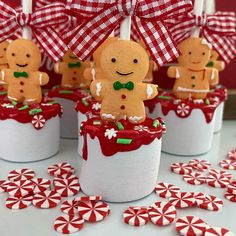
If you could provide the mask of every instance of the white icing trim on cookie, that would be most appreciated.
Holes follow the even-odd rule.
[[[213,69],[211,75],[211,80],[214,80],[215,76],[215,71]]]
[[[102,95],[100,94],[102,89],[102,84],[103,83],[100,82],[96,83],[96,95],[98,96]]]
[[[64,87],[72,88],[73,86],[69,84],[63,84],[63,88]]]
[[[176,68],[176,77],[177,79],[180,78],[180,73],[178,68]]]
[[[96,72],[95,68],[92,68],[91,71],[92,76],[92,80],[95,80],[96,78]]]
[[[153,89],[151,85],[149,83],[146,88],[146,90],[148,98],[150,98],[151,97],[153,93]]]
[[[212,49],[212,45],[211,44],[207,42],[207,40],[203,38],[201,42],[202,46],[203,45],[209,46],[207,47],[211,50]]]
[[[8,97],[9,99],[17,101],[17,98],[12,97],[8,95]]]
[[[204,103],[203,99],[194,99],[193,102],[195,104],[200,104]]]
[[[85,87],[85,84],[84,83],[80,83],[80,87]]]
[[[128,116],[128,119],[134,122],[137,122],[143,119],[143,117],[134,116],[130,116],[129,118]]]
[[[103,117],[109,119],[113,119],[114,121],[115,118],[116,117],[111,114],[108,114],[104,113],[100,115]]]
[[[178,87],[177,90],[179,92],[185,92],[200,93],[207,93],[210,91],[208,90],[196,90],[182,87]]]
[[[25,101],[30,102],[32,102],[36,100],[37,99],[25,99]]]
[[[2,79],[1,83],[4,83],[5,77],[5,72],[3,71],[1,71],[1,75]]]
[[[42,84],[42,76],[43,76],[41,72],[39,75],[39,80],[41,86]]]

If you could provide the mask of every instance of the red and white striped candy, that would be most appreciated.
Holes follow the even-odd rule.
[[[189,161],[189,165],[193,167],[195,169],[202,172],[202,171],[206,171],[207,170],[211,167],[211,163],[205,160],[197,159],[193,159]]]
[[[34,115],[31,122],[32,124],[35,128],[35,129],[39,130],[43,128],[46,122],[46,120],[43,115]]]
[[[176,208],[172,205],[165,204],[165,206],[164,207],[156,208],[152,208],[148,211],[149,213],[150,220],[156,225],[163,226],[171,224],[176,218],[176,213],[177,215]]]
[[[211,227],[207,229],[204,235],[205,236],[235,236],[235,234],[227,229],[218,227]]]
[[[232,194],[233,193],[226,192],[224,196],[226,196],[224,197],[232,202],[236,202],[236,195]]]
[[[206,181],[206,180],[205,176],[201,175],[202,174],[192,172],[192,173],[187,174],[183,175],[183,179],[188,183],[194,185],[200,185],[205,183]]]
[[[12,182],[8,184],[7,191],[10,196],[16,197],[20,197],[28,195],[33,195],[33,192],[34,186],[31,180],[19,180],[21,181]]]
[[[0,180],[0,193],[2,193],[6,192],[7,188],[7,186],[10,182],[11,181],[4,180]]]
[[[79,216],[68,215],[64,215],[59,217],[54,221],[54,229],[58,232],[64,234],[70,234],[75,233],[81,230],[84,224],[84,220]]]
[[[233,174],[229,173],[224,170],[220,170],[210,169],[209,171],[209,175],[217,177],[219,176],[223,176],[231,180],[233,178]]]
[[[149,215],[147,210],[133,207],[131,207],[124,211],[123,215],[123,219],[125,223],[130,225],[133,226],[142,226],[148,223],[149,221]]]
[[[156,202],[152,205],[148,207],[148,210],[152,208],[164,208],[173,206],[171,203],[167,202],[158,202],[160,201]]]
[[[183,163],[173,163],[172,165],[171,163],[171,168],[172,172],[183,175],[183,174],[187,174],[192,172],[193,170],[193,169],[189,164]]]
[[[176,207],[177,208],[184,208],[193,206],[195,204],[195,200],[192,193],[190,192],[181,192],[179,193],[178,193],[169,198],[169,203],[170,203]]]
[[[55,181],[54,180],[55,191],[59,193],[62,197],[74,196],[75,195],[79,192],[80,188],[80,186],[77,180],[70,179],[59,179]]]
[[[206,177],[206,181],[209,186],[217,188],[225,188],[229,185],[230,181],[231,180],[223,175],[219,175],[215,176],[214,175],[210,175]]]
[[[206,198],[206,195],[202,193],[197,193],[193,192],[193,196],[195,200],[195,205],[198,206],[204,202]]]
[[[53,165],[48,167],[48,173],[53,176],[64,175],[62,174],[70,173],[74,173],[74,168],[68,163],[64,162],[62,163]]]
[[[205,195],[205,200],[200,204],[199,205],[200,208],[212,211],[216,211],[220,210],[223,206],[223,201],[220,199],[214,196],[209,195]]]
[[[233,151],[228,152],[227,157],[232,160],[236,160],[236,148],[232,150]]]
[[[163,198],[168,198],[172,196],[172,195],[177,193],[180,192],[180,188],[172,184],[166,183],[158,183],[157,185],[156,183],[155,192],[156,194]]]
[[[236,170],[236,160],[223,160],[219,162],[219,164],[222,168],[230,170]]]
[[[28,180],[33,179],[35,175],[35,172],[32,170],[24,168],[25,169],[11,170],[13,171],[9,172],[8,179],[11,181]]]
[[[61,206],[61,211],[66,214],[71,215],[75,215],[77,214],[78,216],[78,208],[77,210],[79,202],[74,199],[72,200],[68,200],[63,202]]]
[[[231,182],[227,187],[227,190],[228,192],[236,195],[236,181]]]
[[[59,178],[60,179],[70,179],[71,181],[71,179],[79,181],[79,178],[75,175],[73,173],[67,172],[69,173],[60,174],[62,175],[57,175],[57,178],[53,179],[56,180]]]
[[[85,220],[91,222],[95,222],[103,220],[109,213],[109,206],[104,202],[87,201],[85,202],[79,202],[78,207],[78,212],[81,217]]]
[[[102,197],[100,196],[80,196],[76,198],[75,197],[76,201],[101,201],[102,199]]]
[[[185,216],[187,217],[182,217],[176,220],[176,229],[181,235],[188,236],[200,236],[204,235],[205,230],[206,232],[207,225],[203,220],[197,217],[193,216]]]
[[[34,194],[45,191],[49,189],[50,189],[51,183],[51,181],[47,179],[39,178],[35,179],[32,180],[32,181],[34,185]]]
[[[60,194],[55,191],[46,191],[39,193],[35,195],[34,194],[33,201],[33,205],[39,208],[48,209],[53,208],[59,205],[61,200],[61,198]]]
[[[25,196],[21,197],[8,197],[6,200],[6,207],[10,209],[17,210],[26,208],[32,204],[32,202],[33,196]]]

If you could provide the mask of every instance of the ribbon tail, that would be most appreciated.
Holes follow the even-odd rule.
[[[55,62],[59,61],[64,55],[68,49],[67,45],[65,43],[58,35],[54,30],[48,27],[48,28],[40,30],[41,29],[34,29],[33,32],[35,38],[45,53]]]
[[[172,61],[179,56],[179,52],[177,48],[177,47],[173,41],[169,32],[162,22],[154,23],[156,22],[149,22],[143,21],[136,17],[134,21],[134,22],[136,29],[139,33],[146,45],[154,60],[160,68],[163,64]]]

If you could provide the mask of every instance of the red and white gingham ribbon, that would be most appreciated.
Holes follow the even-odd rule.
[[[132,16],[133,23],[138,33],[145,43],[153,58],[159,66],[176,58],[179,54],[174,41],[172,39],[168,29],[165,24],[165,19],[174,18],[187,13],[193,8],[190,0],[142,0],[136,1],[136,5],[133,5],[131,0],[68,0],[68,9],[76,12],[81,16],[84,14],[92,17],[79,27],[73,31],[73,36],[69,42],[69,46],[75,54],[85,61],[96,49],[127,16]]]
[[[22,12],[16,11],[8,5],[0,1],[0,41],[4,41],[12,36],[21,28],[27,26],[31,28],[33,37],[41,47],[48,55],[52,60],[57,61],[66,53],[67,47],[65,43],[58,33],[54,29],[57,25],[62,24],[68,21],[68,17],[66,13],[65,5],[61,3],[52,4],[36,10],[31,14],[26,14]]]
[[[217,12],[214,14],[205,15],[201,17],[197,17],[192,13],[188,13],[186,17],[181,18],[181,20],[174,25],[172,21],[173,27],[170,27],[170,30],[175,41],[178,43],[190,37],[195,27],[197,26],[201,28],[201,34],[214,48],[219,54],[226,63],[228,63],[235,57],[236,53],[236,49],[234,37],[236,32],[236,22],[235,13],[231,12]]]

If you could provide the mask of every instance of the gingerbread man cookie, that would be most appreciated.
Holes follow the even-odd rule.
[[[63,57],[62,62],[56,63],[54,68],[56,73],[61,74],[62,74],[62,78],[61,85],[62,87],[73,88],[80,88],[85,89],[89,88],[92,79],[88,79],[84,78],[83,74],[86,68],[91,66],[89,62],[84,62],[80,61],[76,55],[70,50],[68,50],[66,54]]]
[[[104,49],[105,48],[110,44],[117,41],[119,39],[115,37],[108,37],[97,49],[94,53],[93,56],[93,63],[91,67],[90,68],[86,68],[84,72],[84,78],[91,81],[97,78],[102,78],[104,76],[100,68],[100,58],[101,54]]]
[[[149,59],[145,50],[137,43],[131,41],[119,40],[107,46],[103,51],[100,58],[101,69],[105,76],[100,80],[97,79],[93,81],[90,88],[92,94],[97,101],[101,102],[101,119],[109,121],[115,121],[121,119],[127,118],[130,123],[138,124],[143,122],[146,117],[144,105],[143,101],[154,98],[158,93],[156,85],[142,83],[148,71],[149,65]]]
[[[176,80],[173,88],[173,92],[177,98],[182,99],[192,98],[195,99],[204,99],[209,91],[210,85],[216,83],[218,80],[218,71],[213,68],[207,68],[206,65],[209,62],[211,53],[211,46],[205,39],[199,38],[190,38],[180,43],[179,48],[181,55],[178,59],[179,66],[175,66],[169,67],[168,72],[168,76],[171,78],[176,78]]]
[[[5,41],[1,43],[0,44],[0,70],[8,68],[8,65],[6,56],[6,52],[9,45],[10,44],[9,41]],[[7,85],[3,83],[2,85],[5,90],[7,89]],[[1,85],[1,80],[0,83]]]
[[[22,39],[17,39],[10,44],[7,49],[6,53],[6,57],[9,65],[9,69],[3,69],[0,74],[0,82],[8,84],[8,98],[13,101],[27,103],[40,103],[42,98],[41,86],[48,84],[49,79],[48,74],[38,71],[40,66],[41,59],[41,55],[40,51],[35,43],[30,40]]]

